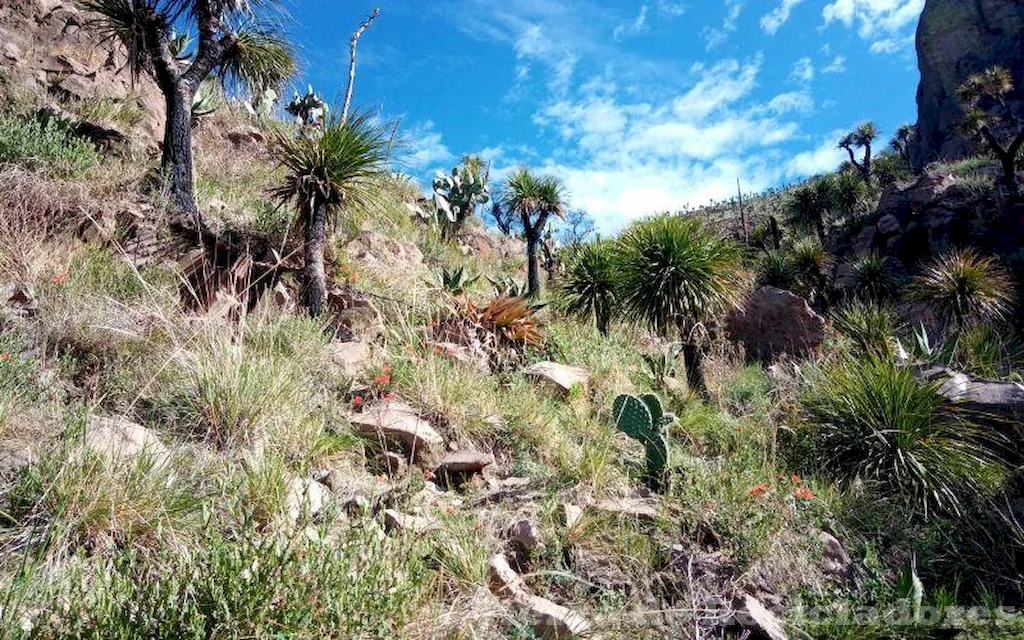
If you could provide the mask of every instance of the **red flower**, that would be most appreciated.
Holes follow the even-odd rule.
[[[808,488],[800,486],[793,492],[793,496],[799,500],[811,501],[816,497],[814,495]]]
[[[375,377],[374,381],[377,386],[382,387],[387,386],[390,382],[390,376],[386,375],[383,375]]]
[[[68,279],[70,275],[66,274],[61,274],[51,277],[50,282],[54,284],[58,284],[59,285],[65,283]]]
[[[802,483],[800,476],[796,474],[794,474],[791,479],[793,483],[798,485]]]
[[[749,495],[755,498],[758,498],[762,496],[767,492],[769,488],[766,483],[763,482],[758,484],[753,487],[748,491]]]
[[[353,398],[352,402],[355,406],[359,406],[363,405],[365,401],[363,397],[358,395]]]
[[[384,398],[386,402],[393,402],[395,399],[395,394],[390,392],[386,394],[385,394]]]
[[[0,361],[8,361],[10,358],[10,353],[7,351],[3,351],[5,352],[0,353]]]

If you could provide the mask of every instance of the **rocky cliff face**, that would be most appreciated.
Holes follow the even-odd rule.
[[[919,168],[934,160],[960,158],[972,152],[972,144],[957,129],[962,113],[956,98],[956,89],[971,75],[997,64],[1012,70],[1017,88],[1010,100],[1019,116],[1024,117],[1024,0],[927,0],[917,33],[917,48],[921,78],[918,94],[919,119],[918,126],[919,135],[914,160]]]
[[[154,144],[162,137],[164,106],[163,98],[152,81],[144,76],[133,82],[126,65],[125,54],[109,42],[102,42],[88,24],[93,17],[78,8],[78,3],[71,0],[0,0],[0,107],[5,99],[18,98],[39,101],[39,95],[48,104],[77,111],[75,107],[93,105],[91,111],[113,111],[124,103],[136,103],[138,116],[131,123],[131,131],[120,131],[147,144]]]

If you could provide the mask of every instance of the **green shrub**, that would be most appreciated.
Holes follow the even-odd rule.
[[[857,295],[863,299],[879,301],[892,298],[900,288],[901,280],[896,271],[896,264],[888,257],[881,254],[872,252],[856,261],[853,266],[854,276],[854,289]]]
[[[597,327],[603,334],[608,335],[610,321],[616,311],[617,301],[613,247],[609,242],[597,241],[592,243],[577,245],[572,251],[567,262],[565,274],[560,285],[566,311],[575,316],[594,319]]]
[[[895,339],[901,327],[899,316],[893,308],[883,303],[854,300],[843,304],[832,315],[833,325],[841,335],[851,340],[858,355],[874,354],[885,357],[894,356]]]
[[[879,499],[894,498],[918,510],[926,517],[937,511],[959,514],[963,501],[977,496],[984,485],[998,475],[1001,465],[996,436],[968,421],[939,394],[934,386],[917,379],[911,370],[899,367],[888,360],[872,356],[860,359],[845,359],[813,372],[801,399],[814,444],[813,463],[823,471],[845,482],[861,481],[877,492]]]
[[[1024,345],[1018,337],[1014,335],[1012,329],[1005,327],[972,327],[959,336],[957,358],[960,368],[972,375],[984,378],[1007,378],[1024,376]]]
[[[980,255],[970,249],[953,251],[933,259],[924,265],[921,271],[909,284],[910,298],[928,304],[949,330],[984,325],[1001,320],[1011,314],[1015,298],[1012,277],[994,258]]]
[[[70,126],[52,117],[44,123],[38,116],[22,114],[0,114],[0,163],[14,163],[33,169],[43,169],[63,177],[78,177],[99,163],[99,154],[90,142],[74,134]]]
[[[791,256],[786,250],[771,250],[766,253],[757,264],[757,286],[769,286],[787,290],[791,290],[795,287],[797,280],[796,268]]]

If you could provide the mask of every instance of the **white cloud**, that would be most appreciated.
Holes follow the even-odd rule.
[[[408,168],[420,171],[428,171],[432,172],[437,169],[443,169],[454,160],[455,156],[443,141],[442,134],[435,129],[435,124],[430,120],[410,128],[403,133],[406,147],[403,157],[404,163]]]
[[[909,44],[905,32],[915,24],[923,9],[926,0],[835,0],[825,6],[822,14],[826,25],[837,22],[849,28],[856,27],[860,37],[874,41],[871,48],[873,53],[893,53],[904,49]]]
[[[807,91],[797,91],[777,95],[765,105],[764,111],[770,114],[780,116],[792,113],[808,113],[814,110],[814,100],[812,95]]]
[[[789,20],[793,9],[804,0],[782,0],[779,6],[763,16],[760,22],[761,28],[770,35],[776,34],[781,27]]]
[[[840,74],[846,72],[846,57],[838,54],[832,61],[821,70],[823,74]]]
[[[679,2],[672,2],[668,0],[657,0],[657,7],[659,12],[670,17],[679,17],[686,13],[688,7],[686,4]]]
[[[813,63],[809,57],[803,57],[795,62],[791,70],[789,78],[792,81],[799,84],[806,84],[812,82],[815,76],[815,69]]]
[[[742,12],[744,4],[744,0],[725,0],[725,6],[727,13],[720,27],[716,28],[710,27],[704,29],[703,33],[708,51],[725,43],[732,33],[736,31],[739,18]]]
[[[613,38],[617,41],[622,39],[628,35],[638,35],[645,32],[648,28],[647,18],[648,14],[648,5],[642,5],[638,14],[631,22],[621,24],[614,29],[613,34]]]
[[[842,131],[834,131],[824,138],[816,148],[795,154],[787,163],[786,174],[792,176],[810,176],[832,171],[845,159],[844,152],[836,146],[835,140],[839,139],[842,135]]]

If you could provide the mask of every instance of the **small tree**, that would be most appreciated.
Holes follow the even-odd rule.
[[[589,238],[596,233],[596,229],[594,220],[585,210],[579,209],[572,209],[567,215],[559,235],[561,243],[566,246],[572,246],[581,244],[588,241]]]
[[[280,85],[294,73],[296,65],[289,45],[278,33],[257,24],[253,8],[258,3],[248,0],[82,0],[81,6],[99,15],[92,23],[105,39],[118,42],[127,49],[129,67],[136,77],[144,73],[152,77],[165,98],[166,116],[161,163],[172,205],[198,222],[200,216],[195,200],[192,136],[192,106],[194,97],[204,79],[214,73],[225,84],[244,84],[257,92]],[[196,33],[198,45],[194,56],[187,56],[183,50],[190,40],[176,34],[174,27],[184,27]],[[274,4],[272,0],[258,4]]]
[[[1015,89],[1012,74],[1005,68],[997,66],[970,77],[958,90],[958,96],[966,111],[964,125],[967,130],[982,139],[999,160],[1002,166],[1004,182],[1012,199],[1017,200],[1020,194],[1016,176],[1017,157],[1024,145],[1024,128],[1005,103],[1005,97]]]
[[[872,150],[872,143],[878,136],[877,126],[872,122],[866,122],[858,126],[856,130],[843,137],[838,144],[839,148],[846,150],[849,155],[850,161],[859,173],[865,182],[869,182],[871,178]],[[863,149],[863,157],[859,162],[855,154],[855,149]]]
[[[283,202],[296,202],[298,209],[297,225],[304,235],[304,305],[311,314],[318,315],[324,310],[327,284],[324,254],[329,225],[339,211],[365,200],[371,191],[368,187],[387,170],[390,131],[385,127],[374,124],[368,116],[356,114],[344,122],[337,118],[327,119],[321,130],[295,137],[279,136],[277,140],[278,157],[286,172],[283,183],[272,191],[272,195]]]
[[[706,398],[707,392],[703,368],[702,324],[735,305],[738,287],[739,254],[734,245],[711,231],[697,218],[674,215],[664,215],[634,225],[625,231],[617,243],[615,265],[618,283],[618,300],[625,318],[645,323],[665,338],[676,332],[682,341],[688,385]]]
[[[527,245],[528,295],[535,296],[541,291],[539,254],[545,231],[551,216],[564,217],[567,207],[565,189],[561,182],[553,176],[537,175],[524,168],[518,168],[507,179],[501,199],[498,216],[505,218],[512,215],[522,229]]]
[[[848,173],[841,172],[817,177],[796,188],[789,197],[788,206],[790,222],[796,226],[813,229],[823,246],[828,235],[829,217],[833,215],[849,215],[856,211],[864,196],[864,183],[855,176]]]
[[[917,133],[916,127],[912,125],[901,125],[890,142],[890,147],[903,159],[907,166],[911,166],[911,144],[916,137]]]

